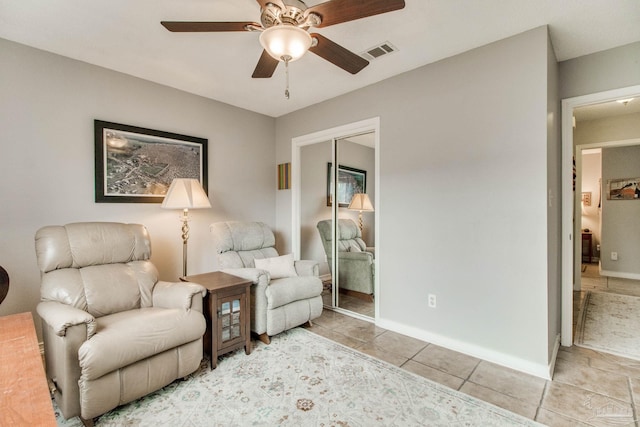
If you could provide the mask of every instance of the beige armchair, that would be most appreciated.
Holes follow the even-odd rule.
[[[195,371],[202,360],[202,338],[206,327],[201,305],[206,290],[198,284],[159,282],[157,270],[149,260],[151,252],[149,236],[143,225],[95,222],[43,227],[37,231],[35,238],[37,259],[41,274],[41,301],[36,309],[42,319],[47,378],[54,389],[54,398],[65,418],[80,416],[85,425],[92,425],[94,418],[118,406],[137,399]]]
[[[322,314],[323,304],[321,295],[323,287],[319,275],[318,262],[302,260],[293,262],[293,258],[280,257],[275,247],[275,236],[266,224],[259,222],[221,222],[210,225],[216,247],[220,267],[224,272],[253,281],[251,288],[251,329],[264,343],[269,343],[271,336],[313,320]],[[256,268],[256,263],[270,263],[270,267]]]
[[[341,291],[345,291],[356,297],[369,301],[373,301],[374,295],[374,269],[375,248],[366,246],[362,238],[361,231],[354,221],[350,219],[339,219],[337,232],[338,270],[338,283]],[[332,220],[321,220],[317,225],[330,268],[332,268],[332,245],[333,241],[332,234]]]

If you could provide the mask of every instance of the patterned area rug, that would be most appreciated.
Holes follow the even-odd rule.
[[[575,343],[576,345],[601,351],[633,359],[640,360],[640,297],[629,296],[604,292],[587,292],[578,320]]]
[[[257,341],[251,354],[247,356],[241,350],[224,357],[219,361],[217,369],[210,371],[207,363],[184,381],[177,381],[155,393],[105,414],[97,420],[96,426],[247,426],[251,425],[330,426],[539,426],[535,422],[448,388],[346,347],[300,328],[296,328],[273,338],[270,346]],[[81,426],[78,417],[65,422],[56,410],[59,426]]]

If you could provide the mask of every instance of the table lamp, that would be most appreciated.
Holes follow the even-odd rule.
[[[374,211],[372,204],[367,194],[361,193],[354,194],[350,203],[347,209],[354,210],[359,210],[358,220],[359,218],[359,227],[362,233],[363,227],[362,211],[370,212]]]
[[[189,237],[188,210],[193,209],[210,208],[211,205],[207,195],[198,180],[194,179],[180,178],[175,178],[172,182],[168,190],[161,207],[167,209],[182,209],[183,213],[180,218],[182,222],[183,256],[183,276],[187,276],[187,242]]]

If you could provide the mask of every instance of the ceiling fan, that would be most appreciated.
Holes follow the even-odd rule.
[[[325,37],[319,34],[307,32],[312,27],[320,28],[401,9],[405,6],[405,0],[331,0],[308,8],[302,0],[256,0],[261,8],[260,23],[252,22],[188,22],[162,21],[161,24],[168,30],[174,32],[210,32],[255,31],[260,32],[260,42],[264,50],[253,73],[252,78],[271,78],[280,60],[287,64],[300,58],[308,50],[352,74],[356,74],[369,64],[367,60]],[[288,91],[284,94],[288,97]]]

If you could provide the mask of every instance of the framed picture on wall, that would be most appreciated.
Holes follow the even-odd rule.
[[[623,179],[614,179],[608,180],[607,185],[608,189],[607,194],[607,199],[612,200],[638,200],[640,197],[640,178],[625,178]]]
[[[95,203],[161,203],[171,183],[174,178],[197,178],[206,192],[208,188],[207,177],[207,139],[109,122],[94,120],[95,140]]]
[[[339,165],[338,168],[338,177],[337,182],[338,186],[336,194],[336,198],[338,202],[338,207],[348,207],[353,195],[357,193],[366,193],[366,171],[350,167]],[[334,193],[333,189],[332,174],[332,163],[328,163],[327,176],[327,206],[332,206]]]

